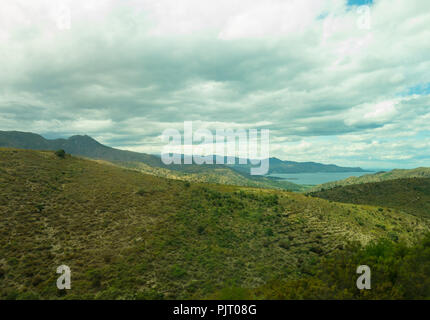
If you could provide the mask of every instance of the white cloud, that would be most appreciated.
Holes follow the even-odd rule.
[[[210,127],[263,127],[271,129],[274,154],[292,159],[346,163],[350,161],[365,163],[367,158],[396,159],[419,163],[429,152],[414,147],[420,144],[429,130],[430,98],[427,94],[405,96],[411,87],[430,82],[430,1],[380,0],[372,4],[370,29],[360,28],[357,23],[361,17],[357,11],[346,7],[345,0],[262,1],[229,0],[211,1],[194,0],[94,1],[44,1],[3,0],[0,15],[0,57],[2,68],[0,76],[0,129],[66,133],[90,133],[109,144],[154,151],[157,147],[155,138],[167,127],[180,126],[186,119]],[[70,28],[59,27],[58,22],[63,19],[70,8]]]

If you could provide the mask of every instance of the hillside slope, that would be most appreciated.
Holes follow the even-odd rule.
[[[430,168],[424,167],[412,169],[396,169],[386,172],[380,172],[373,174],[368,174],[358,177],[350,177],[346,179],[327,183],[319,185],[309,189],[309,192],[313,192],[318,191],[324,189],[330,189],[337,186],[345,186],[366,183],[376,182],[380,182],[398,179],[411,178],[430,178]]]
[[[63,160],[51,152],[22,150],[0,149],[0,281],[0,298],[85,298],[142,299],[165,298],[204,298],[227,286],[234,285],[249,288],[257,287],[276,277],[288,279],[300,278],[317,257],[328,255],[343,246],[347,240],[357,240],[366,243],[373,239],[387,237],[411,241],[429,229],[427,220],[393,210],[379,211],[376,207],[342,204],[282,191],[204,184],[187,184],[181,181],[169,180],[93,161],[67,156]],[[64,263],[72,269],[72,290],[65,292],[56,290],[56,268]]]
[[[181,180],[191,182],[205,183],[220,184],[240,186],[264,188],[303,192],[310,188],[307,186],[300,185],[284,180],[280,181],[269,177],[259,176],[252,176],[245,172],[241,173],[231,169],[229,167],[220,165],[192,165],[187,168],[183,166],[185,170],[178,169],[179,165],[173,166],[173,170],[159,167],[152,167],[140,162],[120,162],[116,161],[114,163],[120,166],[137,170],[143,173],[171,179]]]
[[[395,208],[413,214],[430,218],[430,178],[411,178],[409,179],[398,179],[381,182],[360,184],[334,188],[310,193],[313,196],[333,201],[360,204],[367,204],[377,206]]]

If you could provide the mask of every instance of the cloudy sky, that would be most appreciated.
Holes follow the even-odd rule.
[[[184,121],[193,121],[195,127],[218,128],[271,129],[271,155],[284,159],[378,168],[430,166],[430,1],[424,0],[167,0],[34,0],[0,0],[0,130],[33,131],[49,138],[65,137],[75,134],[87,134],[108,145],[141,152],[158,153],[163,145],[160,135],[167,128],[182,128]]]

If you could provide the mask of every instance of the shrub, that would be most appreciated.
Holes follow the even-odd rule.
[[[280,242],[279,245],[281,248],[285,249],[289,249],[290,247],[290,242],[288,240],[284,240]]]
[[[375,226],[383,230],[386,230],[386,227],[383,225],[379,224],[375,224]]]
[[[272,229],[270,228],[266,228],[265,231],[265,235],[270,237],[274,235],[274,233]]]
[[[101,286],[102,274],[100,270],[92,269],[87,272],[87,276],[91,283],[91,284],[94,288],[98,288]]]
[[[214,299],[225,300],[249,300],[251,299],[251,295],[249,290],[244,288],[234,287],[228,287],[230,288],[225,288],[215,294]]]
[[[66,155],[66,152],[62,149],[58,150],[54,153],[58,156],[58,157],[64,159]]]
[[[37,275],[33,278],[32,283],[33,286],[37,286],[44,281],[43,280],[40,276],[41,275]]]
[[[156,290],[152,289],[148,289],[137,293],[135,299],[138,300],[163,300],[164,298],[164,297],[163,293],[157,292]]]
[[[197,230],[198,234],[202,235],[205,231],[205,227],[200,225],[201,226],[198,226]]]
[[[170,271],[170,276],[175,279],[179,279],[185,276],[186,275],[186,271],[179,266],[178,265],[174,265]]]
[[[142,196],[148,193],[147,191],[143,189],[139,189],[136,193],[137,195]]]
[[[40,298],[38,294],[33,292],[26,292],[21,294],[15,299],[20,300],[39,300]]]
[[[317,245],[313,245],[312,247],[311,245],[310,251],[315,253],[317,254],[321,254],[323,251],[321,247]]]
[[[8,292],[5,299],[8,300],[16,300],[18,298],[19,294],[19,292],[15,290],[11,290],[13,291]]]

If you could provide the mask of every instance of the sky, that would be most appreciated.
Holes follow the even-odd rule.
[[[148,153],[159,153],[164,144],[160,136],[166,128],[182,129],[185,121],[192,121],[195,128],[270,129],[270,155],[286,160],[310,161],[368,168],[410,168],[430,165],[430,0],[216,0],[94,0],[90,1],[0,0],[0,130],[14,130],[39,133],[48,138],[66,137],[77,134],[88,134],[108,146]]]

